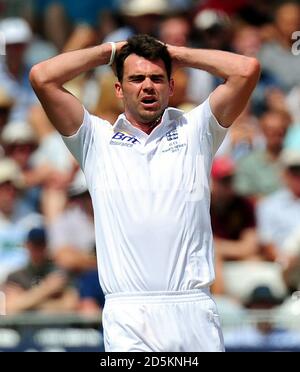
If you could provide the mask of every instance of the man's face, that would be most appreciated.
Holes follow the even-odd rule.
[[[292,166],[286,169],[285,174],[285,180],[288,186],[288,187],[297,198],[300,198],[300,165],[294,165],[296,166]]]
[[[1,212],[5,214],[9,214],[12,212],[16,198],[17,194],[17,190],[16,189],[10,181],[7,181],[0,184],[0,212]]]
[[[127,57],[124,63],[124,69],[123,82],[116,82],[116,93],[117,97],[123,99],[125,109],[125,113],[128,119],[134,124],[153,124],[161,115],[168,105],[169,97],[173,94],[174,84],[172,78],[169,82],[163,60],[151,61],[147,60],[134,54]]]
[[[167,44],[170,44],[178,46],[187,46],[190,32],[190,25],[188,21],[184,18],[179,17],[177,18],[172,18],[161,23],[160,28],[160,40]]]
[[[268,149],[281,149],[283,145],[284,140],[288,127],[287,123],[285,122],[281,116],[276,113],[271,113],[266,115],[264,119],[262,120],[261,124],[264,136],[265,136]]]
[[[26,50],[27,46],[28,45],[24,43],[21,43],[17,44],[8,44],[6,47],[6,60],[9,71],[15,76],[17,76],[22,68],[24,61],[24,54]]]
[[[218,179],[213,179],[212,186],[212,192],[214,196],[214,198],[218,200],[218,202],[227,202],[231,201],[234,195],[234,190],[233,185],[234,177],[232,173],[228,175]]]

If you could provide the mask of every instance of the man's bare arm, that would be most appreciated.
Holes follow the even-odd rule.
[[[75,288],[66,288],[62,293],[60,297],[58,298],[53,299],[49,299],[39,305],[36,310],[45,313],[50,313],[52,314],[57,313],[61,314],[62,313],[68,313],[72,312],[76,310],[77,312],[77,308],[79,304],[79,297],[77,292]]]
[[[258,81],[260,73],[260,67],[259,63],[256,59],[228,52],[216,50],[194,49],[183,47],[168,46],[168,49],[175,64],[184,67],[190,67],[204,70],[214,75],[224,79],[225,82],[217,87],[212,94],[210,98],[210,104],[213,112],[219,122],[224,126],[229,127],[244,109]]]
[[[33,287],[27,290],[22,289],[19,285],[8,283],[6,286],[6,305],[8,314],[16,314],[21,312],[35,309],[50,298],[53,295],[62,291],[66,285],[66,278],[58,273],[52,273],[47,276],[40,284]]]
[[[75,270],[88,270],[96,267],[97,261],[96,263],[96,258],[93,254],[80,251],[70,246],[59,246],[61,247],[56,247],[55,252],[53,258],[58,266],[70,271]]]
[[[74,134],[78,129],[82,122],[84,113],[82,105],[79,100],[64,88],[63,85],[77,76],[100,65],[108,64],[110,60],[112,49],[111,44],[106,43],[101,45],[86,49],[79,50],[61,54],[38,64],[33,67],[30,73],[30,80],[33,88],[50,120],[57,130],[63,135],[69,136]],[[124,41],[117,44],[117,51],[124,45]]]
[[[234,240],[215,238],[215,243],[216,249],[221,256],[225,260],[245,260],[258,259],[260,255],[258,242],[256,230],[253,228],[249,228],[244,231],[241,236],[239,240]]]

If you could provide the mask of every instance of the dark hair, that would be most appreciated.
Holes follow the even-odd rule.
[[[127,40],[127,44],[124,45],[121,50],[118,54],[116,58],[116,70],[117,76],[119,81],[122,81],[123,77],[124,69],[124,63],[127,57],[132,54],[135,54],[151,61],[159,60],[160,59],[164,62],[168,78],[170,81],[172,70],[172,60],[166,46],[151,36],[147,35],[140,34],[132,37]]]
[[[32,228],[29,232],[27,238],[27,242],[29,242],[38,245],[43,245],[43,246],[47,244],[47,233],[44,227],[35,227],[37,228]]]

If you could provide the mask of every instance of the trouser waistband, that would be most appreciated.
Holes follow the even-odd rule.
[[[211,295],[209,287],[203,287],[198,289],[183,291],[172,291],[162,292],[158,291],[150,292],[133,292],[109,294],[105,296],[106,303],[111,303],[115,302],[122,303],[154,303],[158,302],[160,303],[164,302],[168,303],[173,302],[186,302],[204,300],[211,298]]]

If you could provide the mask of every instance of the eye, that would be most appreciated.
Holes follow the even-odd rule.
[[[133,77],[132,77],[128,80],[135,83],[137,83],[141,82],[145,79],[144,78],[143,76],[135,76]]]
[[[165,79],[161,76],[153,76],[152,79],[153,82],[158,83],[162,83],[164,80]]]

